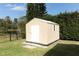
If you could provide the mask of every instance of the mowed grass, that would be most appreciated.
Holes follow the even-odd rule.
[[[34,49],[30,48],[24,48],[22,43],[26,40],[22,39],[16,40],[11,41],[10,42],[8,38],[8,40],[4,39],[0,40],[0,56],[73,56],[71,55],[75,56],[79,56],[79,42],[77,41],[72,41],[64,40],[60,40],[54,43],[49,46],[47,47],[49,48],[43,48],[37,47],[39,48],[32,48]]]
[[[42,48],[32,48],[34,49],[28,48],[24,48],[22,43],[26,40],[21,39],[20,40],[16,40],[9,42],[11,41],[4,41],[2,42],[1,40],[0,45],[0,56],[35,56],[38,55],[36,56],[43,55],[45,53],[46,49]]]

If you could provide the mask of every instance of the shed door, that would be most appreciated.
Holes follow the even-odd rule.
[[[32,25],[31,28],[31,41],[34,42],[39,42],[39,25]]]

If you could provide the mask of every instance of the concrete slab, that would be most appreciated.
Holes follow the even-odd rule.
[[[25,42],[21,43],[25,46],[22,47],[29,48],[48,48],[48,46],[44,46],[37,44],[29,43]]]

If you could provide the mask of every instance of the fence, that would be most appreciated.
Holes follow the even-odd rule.
[[[0,42],[6,41],[10,41],[22,39],[21,34],[23,33],[16,33],[18,34],[14,33],[8,33],[0,32]]]

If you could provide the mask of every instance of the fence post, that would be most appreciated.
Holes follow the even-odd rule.
[[[10,33],[10,42],[11,40],[11,31]]]
[[[16,38],[18,41],[18,33],[16,31]]]

